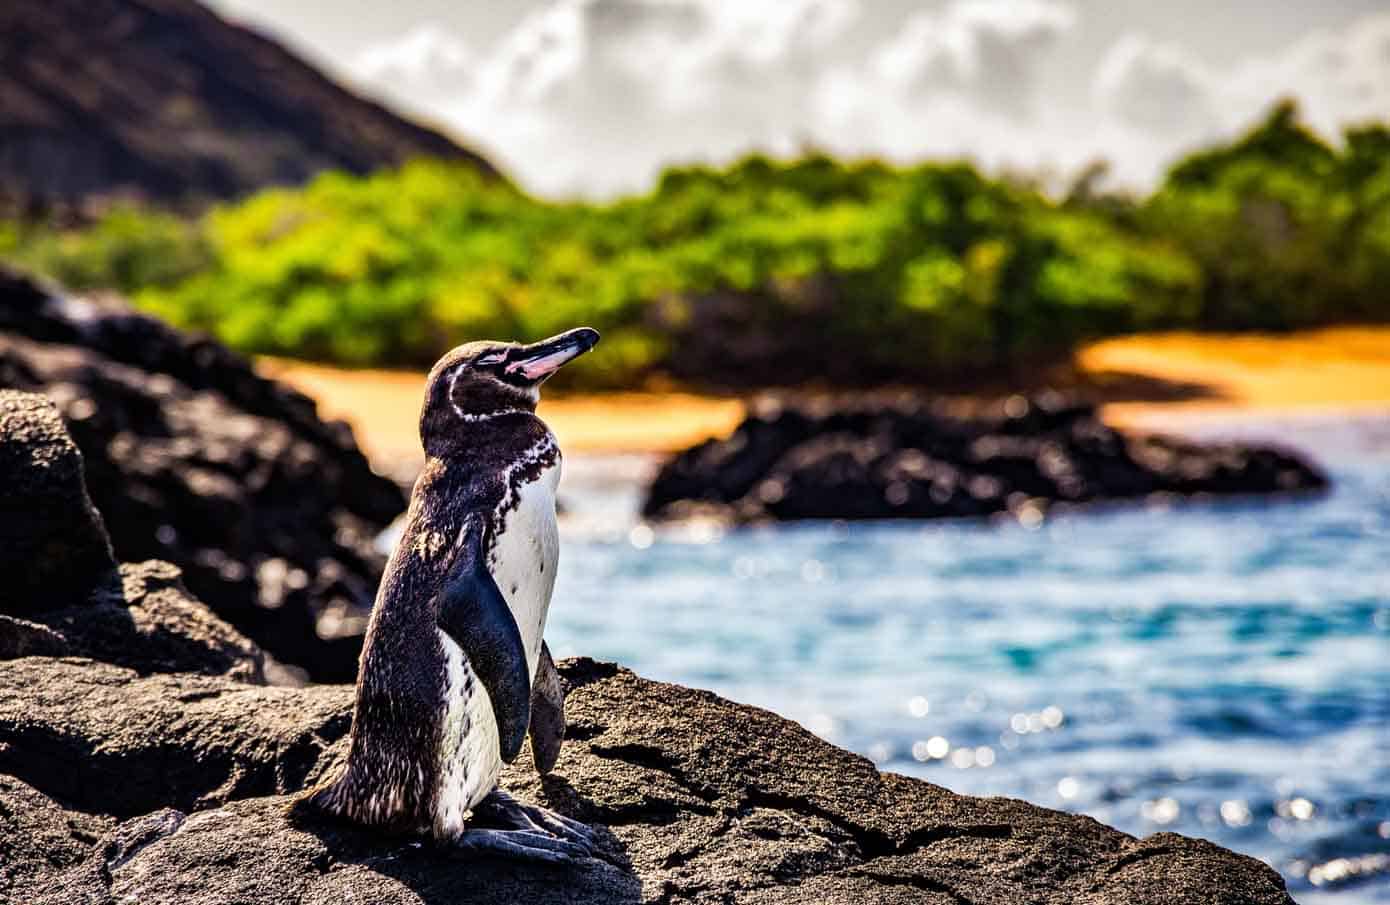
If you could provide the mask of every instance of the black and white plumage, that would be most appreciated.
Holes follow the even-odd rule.
[[[516,757],[529,730],[537,766],[544,773],[554,765],[563,735],[563,695],[543,635],[559,555],[554,501],[562,457],[552,432],[535,414],[539,385],[558,368],[597,343],[597,332],[582,327],[536,344],[472,343],[456,348],[434,366],[427,381],[420,430],[427,461],[412,493],[405,528],[383,576],[362,652],[347,767],[336,780],[310,793],[302,804],[366,825],[397,832],[426,834],[461,847],[553,861],[589,853],[587,829],[561,816],[519,803],[495,789],[502,767]],[[480,813],[509,828],[484,831],[471,827]]]

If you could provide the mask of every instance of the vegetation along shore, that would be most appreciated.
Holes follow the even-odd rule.
[[[786,162],[753,156],[724,168],[671,168],[651,193],[604,204],[539,200],[468,165],[424,161],[362,177],[329,172],[301,189],[274,189],[210,209],[196,218],[120,206],[76,228],[33,219],[0,224],[0,255],[80,288],[116,288],[177,326],[209,331],[237,350],[358,366],[423,368],[458,340],[481,336],[538,337],[583,320],[605,332],[605,353],[577,365],[569,388],[635,389],[657,381],[722,390],[822,381],[874,385],[1031,373],[1039,364],[1063,361],[1088,339],[1152,330],[1275,330],[1390,320],[1390,131],[1383,123],[1349,129],[1336,144],[1307,130],[1287,103],[1238,140],[1182,159],[1144,199],[1106,194],[1087,176],[1060,199],[1027,184],[984,176],[966,163],[930,163],[907,167],[810,155]]]

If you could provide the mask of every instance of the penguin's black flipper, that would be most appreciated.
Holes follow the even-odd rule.
[[[559,755],[565,732],[564,701],[564,689],[547,645],[542,641],[532,694],[529,732],[535,764],[539,774],[548,774],[554,767]]]
[[[489,694],[498,728],[501,756],[504,762],[511,763],[520,751],[530,722],[530,680],[525,647],[511,611],[486,566],[477,536],[457,558],[441,591],[438,613],[438,626],[458,644]]]

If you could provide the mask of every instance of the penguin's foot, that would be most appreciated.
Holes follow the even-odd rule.
[[[593,830],[584,824],[544,808],[524,803],[501,789],[496,789],[475,808],[474,815],[490,824],[497,824],[507,827],[512,831],[541,834],[581,848],[586,855],[593,856],[595,852],[595,838]]]
[[[543,863],[560,866],[571,866],[593,856],[588,848],[543,832],[523,830],[474,829],[470,828],[453,843],[454,850],[463,853],[495,856],[512,860]]]

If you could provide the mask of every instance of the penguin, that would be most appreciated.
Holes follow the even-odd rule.
[[[413,488],[403,533],[387,565],[372,611],[360,659],[347,762],[339,777],[301,797],[296,809],[321,812],[387,832],[428,836],[459,850],[551,863],[568,863],[594,854],[592,831],[581,823],[513,798],[496,786],[501,769],[516,758],[529,731],[536,767],[543,775],[553,767],[564,735],[563,689],[543,636],[558,560],[555,496],[562,458],[555,436],[536,413],[540,385],[561,366],[595,346],[600,335],[583,326],[531,345],[486,341],[460,345],[441,358],[429,373],[419,425],[426,462]]]

